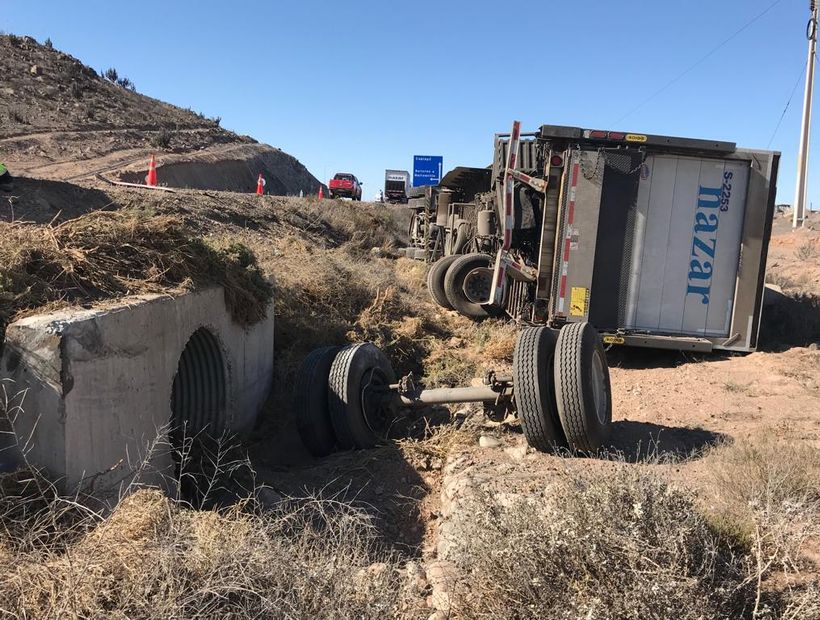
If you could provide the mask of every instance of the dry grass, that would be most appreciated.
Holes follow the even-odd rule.
[[[636,467],[611,467],[604,472],[574,466],[539,497],[480,497],[459,535],[464,542],[453,559],[467,578],[453,588],[454,610],[459,617],[480,618],[508,617],[569,619],[670,618],[687,619],[748,617],[754,587],[747,579],[746,558],[735,553],[697,510],[690,496]]]
[[[265,316],[271,296],[271,288],[260,271],[253,253],[241,244],[231,243],[214,246],[199,238],[176,218],[165,216],[150,217],[130,211],[92,213],[57,225],[37,225],[21,223],[0,223],[0,329],[13,318],[42,307],[79,304],[140,293],[177,290],[206,285],[224,286],[226,302],[235,320],[244,325],[252,324]]]
[[[403,599],[403,578],[399,558],[381,547],[368,515],[333,499],[294,500],[273,511],[264,512],[252,500],[221,511],[194,511],[156,491],[140,490],[126,497],[106,519],[88,514],[67,525],[73,539],[61,546],[39,544],[32,529],[23,545],[6,541],[0,559],[0,609],[14,617],[217,618],[279,617],[286,618],[372,618],[397,617],[411,605]],[[48,521],[66,510],[56,500],[33,508],[28,520]]]

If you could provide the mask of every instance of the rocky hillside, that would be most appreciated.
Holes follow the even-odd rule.
[[[15,173],[55,180],[77,180],[101,174],[111,178],[142,182],[150,153],[158,153],[159,183],[177,187],[245,191],[255,187],[257,173],[265,174],[268,193],[285,194],[311,193],[318,189],[319,182],[298,160],[276,148],[258,143],[248,136],[240,136],[220,127],[220,121],[139,94],[127,78],[106,70],[104,76],[76,59],[30,38],[0,35],[0,158],[7,162]]]

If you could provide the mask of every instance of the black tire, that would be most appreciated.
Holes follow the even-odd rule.
[[[366,448],[375,446],[383,437],[382,431],[386,427],[375,418],[379,413],[375,407],[369,411],[363,388],[369,384],[388,385],[395,382],[395,376],[389,361],[383,353],[371,342],[346,346],[337,354],[331,366],[327,388],[330,418],[339,447],[343,449]]]
[[[521,330],[516,344],[513,361],[513,382],[516,407],[523,431],[529,445],[542,452],[549,452],[558,447],[567,446],[556,405],[553,375],[553,361],[558,332],[545,327],[532,327]]]
[[[612,420],[611,386],[606,358],[598,332],[588,322],[566,324],[558,334],[554,363],[554,374],[557,409],[568,445],[572,450],[588,453],[595,453],[608,439]]]
[[[433,301],[439,306],[452,311],[453,307],[446,295],[444,287],[444,280],[449,266],[460,256],[456,255],[446,256],[433,263],[428,270],[427,279],[427,284],[428,290]]]
[[[477,268],[493,268],[493,257],[480,253],[472,253],[460,256],[450,265],[446,273],[443,284],[445,295],[453,309],[466,316],[477,319],[482,319],[491,316],[498,316],[500,311],[488,305],[471,302],[466,296],[464,289],[465,278],[471,271]]]
[[[304,360],[298,372],[295,389],[295,410],[297,429],[305,446],[311,454],[317,457],[326,456],[332,452],[336,441],[329,414],[327,386],[331,365],[341,347],[324,347],[312,351]]]

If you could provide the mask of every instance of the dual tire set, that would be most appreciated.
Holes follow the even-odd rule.
[[[388,386],[395,383],[395,375],[387,357],[373,343],[363,343],[342,347],[322,347],[311,352],[304,361],[297,376],[295,400],[295,408],[297,427],[304,444],[311,454],[318,457],[325,456],[337,449],[347,450],[373,447],[385,438],[392,419],[390,408],[383,402]]]
[[[611,388],[607,361],[598,332],[588,322],[568,323],[558,331],[543,327],[529,327],[521,331],[515,347],[513,365],[513,381],[515,404],[523,432],[529,444],[537,450],[546,452],[558,449],[567,449],[574,453],[596,453],[609,438],[612,416]]]
[[[433,301],[438,305],[475,319],[481,319],[503,314],[502,310],[481,302],[489,299],[492,288],[493,266],[493,257],[482,253],[469,253],[471,254],[445,256],[432,264],[427,275],[427,287]]]
[[[516,343],[513,365],[513,400],[526,440],[535,449],[546,452],[563,449],[576,453],[594,453],[608,440],[612,415],[611,389],[606,358],[597,331],[587,323],[566,324],[559,332],[542,326],[523,329]],[[364,343],[341,347],[326,347],[315,350],[304,360],[297,377],[295,403],[297,427],[307,449],[316,457],[326,456],[335,450],[363,449],[373,447],[386,438],[395,416],[396,377],[388,359],[373,343]]]

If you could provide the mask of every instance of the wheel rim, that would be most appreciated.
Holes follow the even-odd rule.
[[[607,424],[606,416],[607,400],[605,374],[603,363],[597,351],[592,360],[592,379],[593,397],[596,416],[601,425]]]
[[[492,286],[493,271],[488,268],[476,268],[469,272],[465,277],[463,286],[463,290],[466,297],[471,303],[482,304],[487,303],[489,299]]]
[[[390,382],[388,376],[379,368],[375,367],[366,370],[362,379],[361,396],[361,409],[364,420],[371,432],[383,437],[389,427],[390,418],[388,409],[384,404],[384,393]]]

